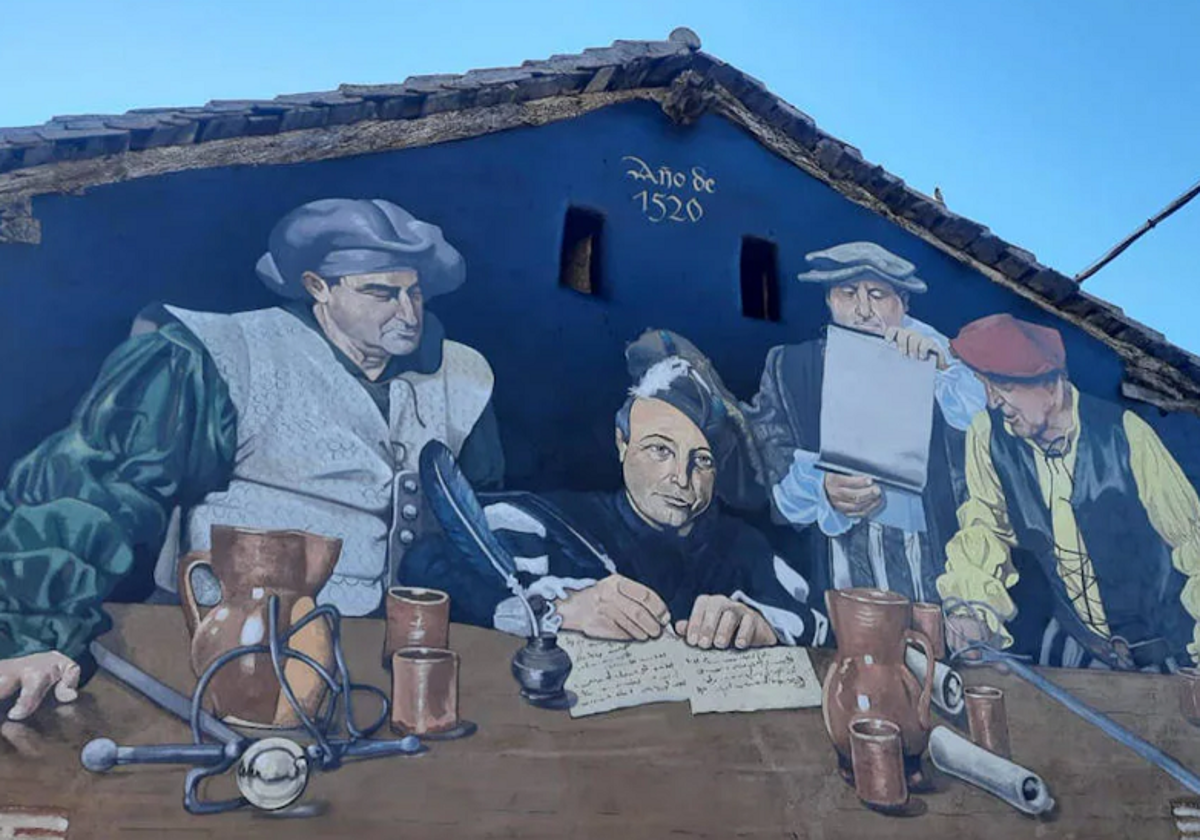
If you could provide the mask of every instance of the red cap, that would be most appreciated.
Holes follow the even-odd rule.
[[[981,318],[964,326],[950,344],[955,354],[966,364],[979,373],[1010,378],[1032,379],[1065,369],[1065,351],[1061,336],[1057,330],[1017,319],[1006,313]]]

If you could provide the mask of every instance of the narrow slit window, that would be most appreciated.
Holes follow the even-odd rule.
[[[776,244],[768,240],[745,235],[742,240],[740,259],[740,276],[742,312],[744,316],[761,320],[776,321],[780,320],[779,303],[779,276]]]
[[[594,295],[599,292],[601,283],[601,267],[600,260],[603,223],[603,217],[595,212],[575,207],[569,207],[565,218],[560,259],[559,283],[583,294]]]

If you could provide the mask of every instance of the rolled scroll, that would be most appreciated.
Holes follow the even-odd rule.
[[[1050,811],[1055,805],[1044,782],[1037,774],[1012,762],[988,752],[947,727],[937,726],[932,730],[929,741],[929,752],[934,765],[940,770],[957,777],[996,796],[1022,812],[1032,815],[1037,815]]]
[[[944,663],[935,662],[932,702],[942,712],[952,716],[960,713],[965,706],[963,683],[959,674]],[[923,682],[927,667],[927,660],[923,653],[915,647],[907,646],[905,654],[905,663],[917,680]]]

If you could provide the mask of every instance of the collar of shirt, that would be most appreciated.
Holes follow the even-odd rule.
[[[717,525],[718,515],[717,507],[718,502],[714,499],[708,508],[692,521],[692,527],[686,535],[673,528],[656,528],[649,523],[634,509],[624,488],[614,493],[615,503],[619,514],[627,529],[642,543],[651,543],[671,548],[677,551],[686,549],[692,551],[709,542]]]
[[[311,304],[303,301],[286,303],[283,308],[322,336],[333,352],[335,357],[347,371],[366,384],[377,384],[389,381],[404,373],[411,372],[427,374],[437,371],[442,363],[443,342],[445,338],[444,327],[434,314],[426,310],[424,314],[421,340],[415,352],[402,356],[392,356],[380,377],[373,381],[368,378],[361,368],[340,350],[327,336],[314,315]]]
[[[1067,383],[1067,396],[1071,423],[1071,427],[1067,435],[1054,441],[1048,446],[1044,448],[1034,441],[1027,438],[1023,441],[1033,450],[1035,458],[1039,463],[1048,460],[1058,460],[1068,473],[1072,474],[1080,431],[1080,422],[1078,408],[1078,393],[1074,386]],[[1010,424],[1005,420],[1005,431],[1011,435],[1015,436]]]

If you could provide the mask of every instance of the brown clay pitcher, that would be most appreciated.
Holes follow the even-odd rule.
[[[912,643],[922,650],[930,664],[934,661],[930,641],[924,634],[910,628],[911,614],[910,600],[901,595],[887,591],[862,588],[826,591],[825,600],[838,645],[834,661],[825,678],[822,706],[825,724],[838,756],[840,770],[847,781],[853,783],[849,726],[858,719],[883,718],[900,727],[906,771],[912,784],[921,782],[920,757],[926,748],[931,727],[930,704],[934,673],[930,667],[922,685],[905,666],[904,656],[907,644]]]
[[[191,552],[180,564],[179,592],[191,639],[191,665],[198,678],[217,657],[234,647],[268,643],[268,604],[271,594],[279,597],[278,631],[282,635],[316,607],[315,597],[332,572],[341,551],[341,540],[299,531],[263,531],[215,524],[211,531],[211,552]],[[220,670],[211,681],[206,697],[214,712],[233,724],[278,728],[294,727],[300,723],[276,678],[269,653],[245,654]],[[284,672],[300,705],[310,717],[318,711],[328,688],[315,670],[297,659],[286,659]],[[292,636],[289,645],[330,670],[334,661],[332,639],[327,623],[318,618]],[[207,566],[220,584],[220,600],[206,608],[197,601],[192,575],[200,566]]]

